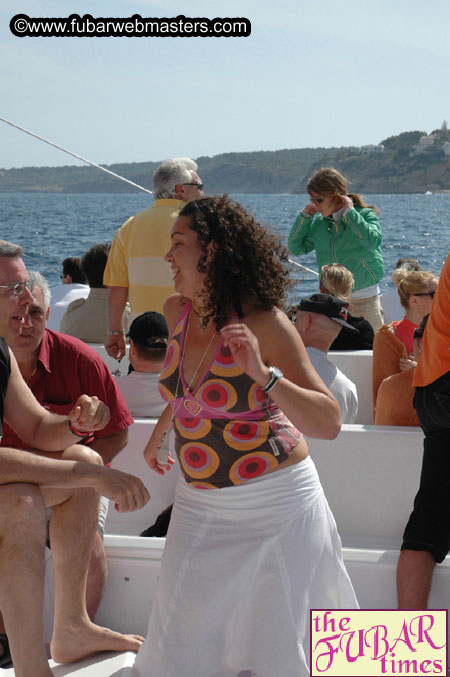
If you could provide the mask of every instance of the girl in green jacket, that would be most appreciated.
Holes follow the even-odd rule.
[[[349,309],[353,315],[362,316],[370,322],[375,332],[383,325],[379,284],[384,274],[384,264],[380,247],[382,235],[376,208],[368,206],[359,194],[347,194],[347,179],[334,168],[323,168],[318,170],[310,178],[306,187],[312,200],[298,216],[290,232],[288,243],[289,249],[295,255],[306,254],[315,249],[319,273],[323,265],[335,262],[342,264],[352,272],[355,280],[354,288]]]

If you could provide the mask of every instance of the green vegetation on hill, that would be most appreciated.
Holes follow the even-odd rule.
[[[450,191],[450,133],[445,122],[441,128],[427,136],[426,132],[413,131],[390,137],[381,142],[384,151],[377,146],[358,148],[354,147],[289,149],[274,151],[227,153],[211,157],[197,157],[200,173],[209,194],[226,192],[235,193],[305,193],[308,176],[318,167],[330,165],[336,167],[348,177],[352,191],[368,193],[422,193],[428,191]],[[135,188],[91,167],[64,166],[60,167],[30,167],[0,171],[0,192],[16,192],[107,193],[136,192]],[[153,162],[115,164],[104,167],[148,189],[152,189],[152,176],[159,163]]]

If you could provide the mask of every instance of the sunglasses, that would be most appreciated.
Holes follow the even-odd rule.
[[[413,294],[413,296],[429,296],[432,300],[436,292],[434,291],[430,291],[432,292],[426,292]]]
[[[314,203],[320,204],[326,199],[324,198],[315,198],[311,197],[311,201]]]
[[[204,189],[203,188],[203,183],[184,183],[181,185],[188,186],[195,186],[200,190]]]

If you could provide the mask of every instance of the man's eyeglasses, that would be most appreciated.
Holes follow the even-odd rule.
[[[30,285],[27,281],[27,283],[21,282],[17,282],[12,284],[6,285],[0,285],[0,288],[4,288],[12,291],[15,297],[16,296],[21,296],[25,290],[26,288],[30,290]]]
[[[200,190],[204,189],[203,188],[203,183],[184,183],[181,185],[188,186],[195,186]]]
[[[425,292],[413,294],[413,296],[429,296],[432,300],[436,292],[434,291],[430,291],[432,292]]]

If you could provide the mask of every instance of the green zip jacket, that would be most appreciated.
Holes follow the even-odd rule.
[[[382,235],[378,218],[373,209],[354,206],[336,223],[332,218],[327,218],[318,213],[310,217],[300,213],[295,222],[289,234],[288,245],[289,251],[295,255],[305,254],[315,250],[319,273],[323,265],[336,262],[346,266],[353,274],[355,282],[354,291],[360,290],[378,283],[384,275],[384,263],[380,247]]]

